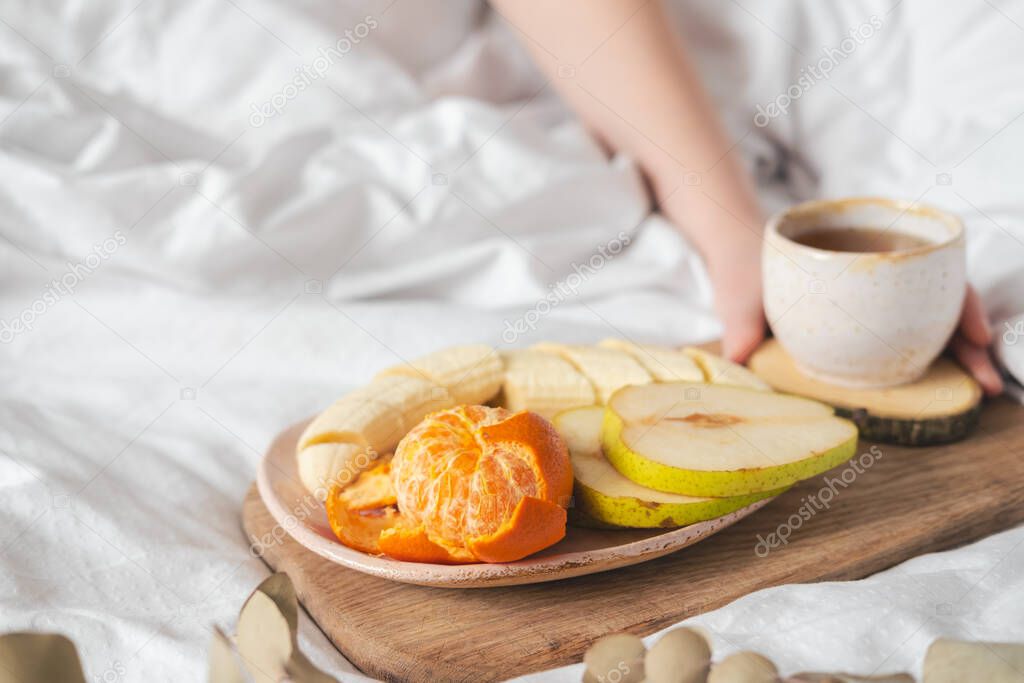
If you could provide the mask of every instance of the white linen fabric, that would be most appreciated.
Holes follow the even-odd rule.
[[[469,0],[313,0],[304,3],[223,0],[36,3],[20,0],[0,8],[0,486],[0,627],[64,632],[76,641],[90,680],[201,680],[213,623],[231,629],[244,598],[266,573],[239,531],[239,508],[263,449],[279,429],[312,413],[385,366],[449,344],[480,341],[507,348],[545,339],[586,342],[619,335],[652,342],[696,342],[719,334],[701,261],[651,207],[637,171],[626,158],[608,159],[560,104],[507,25],[483,4]],[[1024,203],[1018,157],[1024,146],[1024,91],[1019,86],[1024,10],[1020,3],[963,2],[937,10],[925,0],[832,3],[678,2],[671,8],[773,210],[804,197],[876,193],[920,199],[960,212],[968,224],[970,273],[996,321],[1024,312]],[[1018,528],[956,551],[920,558],[863,581],[764,590],[699,618],[721,652],[751,645],[773,657],[787,671],[803,668],[915,669],[931,636],[1024,640],[1024,622],[1010,607],[1024,599],[1024,532]],[[301,642],[316,663],[349,680],[362,680],[305,617]],[[572,668],[530,677],[542,681],[577,680]],[[830,75],[798,82],[827,55]],[[757,118],[758,107],[784,104],[787,111]]]

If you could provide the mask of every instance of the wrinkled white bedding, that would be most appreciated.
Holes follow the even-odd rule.
[[[713,338],[718,332],[702,267],[692,251],[649,208],[638,174],[625,158],[608,161],[555,99],[506,26],[482,4],[468,0],[383,0],[295,3],[231,0],[30,3],[24,0],[0,8],[0,500],[0,628],[62,631],[76,640],[90,680],[201,680],[212,623],[230,628],[246,595],[266,573],[239,532],[239,505],[263,448],[280,428],[314,411],[387,364],[448,344],[476,340],[506,346],[547,338],[590,342],[610,335],[677,343]],[[768,209],[810,196],[876,193],[925,200],[963,213],[970,231],[970,272],[995,321],[1024,311],[1023,89],[1024,5],[978,1],[935,8],[925,0],[833,3],[705,0],[672,6],[761,184]],[[790,669],[913,670],[934,635],[1024,640],[1024,530],[1016,529],[952,552],[920,558],[863,581],[764,590],[695,620],[711,629],[719,652],[754,646]],[[811,65],[865,22],[876,30],[797,96],[787,112],[756,126],[754,108],[774,102]],[[352,670],[309,621],[302,622],[302,641],[316,663],[338,673]],[[591,259],[615,240],[630,244],[614,258]],[[577,680],[580,672],[564,669],[533,680]]]

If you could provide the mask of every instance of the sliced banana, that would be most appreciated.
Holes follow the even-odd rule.
[[[701,369],[704,375],[703,381],[710,384],[719,384],[743,387],[766,391],[771,391],[771,387],[744,366],[732,362],[702,349],[694,347],[686,347],[682,351],[691,357]]]
[[[655,345],[637,344],[626,339],[604,339],[598,346],[623,352],[629,355],[646,369],[656,382],[671,382],[675,381],[696,382],[704,381],[704,374],[692,357],[682,351]]]
[[[357,389],[342,397],[311,422],[299,439],[299,449],[318,443],[363,443],[382,452],[393,449],[406,432],[428,413],[456,405],[447,389],[422,378],[399,376],[380,376],[368,385]]]
[[[549,419],[557,413],[570,408],[597,404],[597,399],[591,383],[569,362],[556,355],[530,350],[513,350],[503,354],[505,366],[505,375],[503,389],[503,404],[512,411],[531,410]]]
[[[500,355],[490,346],[478,344],[452,347],[435,352],[409,362],[391,367],[379,373],[377,377],[404,376],[428,380],[448,390],[451,394],[456,405],[467,404],[472,405],[485,403],[494,397],[502,387],[503,365]]]
[[[559,356],[570,363],[590,381],[600,402],[605,404],[614,392],[625,386],[652,383],[652,376],[640,364],[629,355],[621,351],[592,346],[579,346],[546,342],[533,346],[534,350]]]
[[[307,447],[298,453],[297,460],[300,480],[307,490],[322,499],[334,485],[345,486],[353,481],[357,475],[369,466],[379,455],[366,444],[344,443],[319,443]]]
[[[378,456],[394,449],[400,439],[429,413],[457,405],[447,389],[423,378],[396,375],[378,377],[368,385],[347,394],[313,420],[300,437],[297,449],[297,462],[301,481],[310,492],[316,494],[324,488],[336,484],[344,486],[375,461]]]

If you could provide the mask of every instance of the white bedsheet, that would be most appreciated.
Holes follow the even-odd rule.
[[[700,260],[650,208],[637,173],[626,159],[607,161],[532,68],[510,31],[480,3],[468,0],[384,0],[295,3],[229,0],[34,3],[24,0],[0,8],[0,565],[0,627],[64,632],[77,642],[89,680],[202,680],[212,623],[231,628],[243,599],[267,572],[248,552],[239,528],[239,507],[263,448],[280,428],[315,411],[383,366],[449,344],[477,340],[507,347],[546,338],[591,342],[610,335],[677,343],[711,339],[719,332]],[[920,199],[961,212],[968,222],[970,271],[995,321],[1024,311],[1024,202],[1018,158],[1024,149],[1024,91],[1018,86],[1024,43],[1023,3],[966,2],[937,11],[926,0],[842,3],[706,2],[674,6],[744,152],[757,170],[768,209],[810,196],[876,193]],[[1024,531],[1017,529],[952,552],[919,558],[864,581],[764,590],[695,620],[710,629],[719,652],[755,646],[788,670],[801,668],[914,669],[934,635],[1024,640]],[[873,14],[881,26],[764,128],[754,125],[755,106],[769,103]],[[306,619],[301,640],[315,662],[335,673],[353,670]],[[629,241],[621,255],[591,262],[601,246]],[[532,680],[577,680],[580,672],[562,669]]]

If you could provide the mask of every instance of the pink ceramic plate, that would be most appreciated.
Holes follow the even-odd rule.
[[[404,562],[367,554],[348,548],[336,540],[329,526],[324,508],[299,482],[295,457],[295,446],[305,422],[289,428],[275,439],[259,467],[257,479],[259,492],[266,506],[279,525],[274,533],[268,534],[267,543],[277,542],[276,532],[287,533],[308,549],[342,566],[376,576],[400,582],[437,587],[487,587],[544,582],[624,567],[660,557],[703,540],[759,509],[772,499],[766,499],[719,518],[672,530],[600,530],[569,526],[566,537],[559,543],[521,561],[499,564],[442,565]]]

